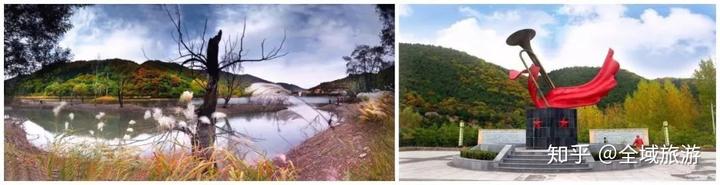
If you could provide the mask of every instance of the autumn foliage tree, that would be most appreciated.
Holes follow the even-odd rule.
[[[659,143],[663,140],[664,136],[661,132],[663,122],[667,121],[671,130],[675,132],[681,132],[691,128],[692,129],[698,115],[696,104],[687,84],[682,84],[679,90],[670,80],[666,79],[662,85],[656,81],[641,81],[638,85],[637,90],[628,97],[624,103],[625,117],[631,126],[642,128],[648,128],[650,136],[652,142]]]
[[[589,106],[578,108],[578,116],[577,121],[579,124],[577,125],[578,133],[578,140],[581,142],[588,142],[589,129],[593,129],[604,128],[607,124],[604,113],[595,105],[591,105],[593,106]]]

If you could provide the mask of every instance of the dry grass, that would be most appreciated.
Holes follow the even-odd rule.
[[[113,150],[99,145],[94,148],[82,147],[75,147],[68,151],[55,150],[42,154],[20,154],[21,151],[14,150],[6,144],[6,156],[24,156],[24,160],[30,159],[31,163],[39,163],[37,170],[44,172],[40,179],[70,181],[123,180],[176,181],[199,180],[249,180],[253,181],[276,180],[295,180],[295,173],[293,163],[289,162],[283,167],[274,165],[272,160],[260,160],[252,165],[226,151],[218,150],[210,160],[204,160],[196,157],[186,152],[169,153],[155,152],[152,157],[142,158],[125,149]],[[5,179],[9,180],[20,180],[18,179]]]
[[[61,153],[51,152],[50,158],[47,162],[47,168],[60,173],[56,180],[155,180],[171,180],[175,181],[198,180],[250,180],[254,181],[273,180],[293,180],[295,176],[293,162],[289,162],[283,167],[274,165],[273,161],[261,159],[254,164],[248,163],[233,153],[217,149],[208,161],[197,157],[188,152],[176,152],[172,153],[162,152],[154,152],[151,158],[141,158],[132,154],[132,149],[112,150],[103,146],[95,146],[95,148],[80,148],[69,152]],[[48,174],[52,176],[57,174]]]
[[[298,166],[298,179],[305,180],[377,180],[390,181],[394,180],[394,107],[393,98],[389,96],[369,102],[357,104],[327,105],[320,108],[326,111],[336,113],[343,121],[334,127],[323,131],[310,138],[288,152],[288,158],[293,159]]]
[[[379,99],[365,102],[361,104],[359,119],[361,124],[365,125],[371,135],[369,146],[370,151],[368,160],[363,161],[358,168],[351,169],[349,180],[394,180],[394,104],[394,100],[393,96],[387,95]]]
[[[277,180],[293,180],[297,177],[295,167],[291,161],[277,161],[262,159],[252,164],[245,161],[229,151],[217,149],[209,160],[204,160],[196,157],[189,152],[184,151],[170,152],[155,152],[149,157],[140,157],[135,148],[122,148],[112,147],[99,143],[93,143],[82,145],[64,145],[61,137],[57,142],[52,144],[48,151],[44,151],[16,145],[15,139],[5,143],[5,180],[57,180],[66,181],[125,180],[172,181],[199,180],[249,180],[254,181]],[[6,140],[10,136],[24,133],[12,134],[12,128],[10,134],[6,134]],[[5,123],[6,127],[11,124]]]

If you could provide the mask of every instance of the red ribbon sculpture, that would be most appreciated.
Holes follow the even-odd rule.
[[[616,85],[615,75],[619,69],[619,63],[613,59],[613,50],[609,48],[605,61],[598,74],[590,81],[584,84],[578,86],[564,87],[557,87],[552,89],[544,96],[547,101],[547,106],[542,99],[538,98],[538,90],[534,79],[538,79],[538,74],[541,68],[534,64],[529,67],[531,71],[528,80],[528,89],[532,100],[537,108],[572,108],[596,104],[600,101],[602,97],[606,96]],[[510,79],[514,80],[523,73],[527,73],[527,70],[520,72],[511,69],[510,74]]]

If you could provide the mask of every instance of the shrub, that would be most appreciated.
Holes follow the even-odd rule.
[[[415,128],[419,127],[423,119],[421,115],[414,111],[413,108],[408,106],[403,109],[402,110],[399,117],[400,135],[401,144],[411,142],[415,139]]]
[[[438,147],[457,147],[458,141],[459,127],[457,123],[446,123],[448,124],[437,125],[429,127],[403,128],[401,131],[401,136],[403,132],[412,132],[415,137],[411,139],[405,139],[401,138],[400,145],[403,146],[415,146]],[[475,146],[477,143],[477,126],[466,126],[463,130],[463,146]]]
[[[481,160],[494,160],[497,154],[498,153],[488,151],[480,150],[476,150],[465,148],[463,148],[460,152],[460,156],[464,158],[476,159]]]
[[[670,143],[676,146],[686,145],[690,146],[694,145],[698,146],[709,145],[715,146],[715,135],[711,132],[699,131],[695,129],[685,129],[681,130],[670,130]],[[663,139],[664,141],[664,134]]]

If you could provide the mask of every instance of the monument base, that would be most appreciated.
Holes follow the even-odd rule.
[[[550,145],[555,146],[565,146],[570,147],[577,144],[577,109],[543,108],[528,108],[526,111],[526,148],[531,149],[547,149]]]

